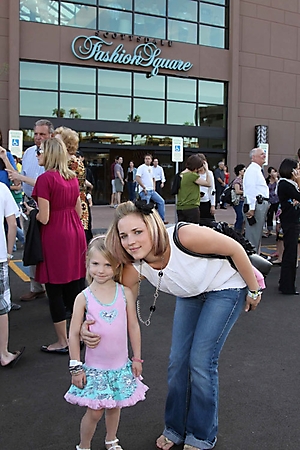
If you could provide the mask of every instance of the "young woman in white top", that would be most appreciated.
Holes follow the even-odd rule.
[[[182,245],[187,249],[200,254],[219,254],[231,257],[237,269],[233,269],[227,259],[191,256],[180,250],[174,243],[173,236],[174,227],[166,228],[156,211],[149,206],[139,203],[125,202],[116,209],[115,217],[106,237],[106,245],[115,257],[124,264],[122,283],[130,288],[137,295],[140,278],[147,278],[156,288],[156,294],[161,291],[177,296],[168,376],[168,391],[165,414],[165,429],[156,442],[158,448],[168,450],[174,445],[184,444],[184,450],[211,449],[216,445],[218,426],[218,361],[221,350],[230,331],[242,310],[254,310],[261,299],[261,293],[250,262],[242,246],[230,238],[208,228],[192,224],[187,224],[178,230],[178,237]],[[88,324],[85,323],[82,330],[84,341],[90,346],[97,346],[100,337],[88,331]],[[152,307],[148,323],[155,308]]]

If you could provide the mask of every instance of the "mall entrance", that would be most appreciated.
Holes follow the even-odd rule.
[[[174,196],[171,195],[171,186],[172,180],[176,171],[176,164],[172,162],[171,157],[172,152],[170,147],[161,148],[157,147],[149,147],[138,149],[134,146],[128,146],[106,149],[108,148],[90,148],[82,146],[79,148],[83,152],[85,159],[86,166],[91,170],[94,180],[94,188],[92,193],[94,205],[101,205],[110,204],[111,192],[111,165],[117,156],[123,156],[123,166],[125,179],[130,160],[134,162],[136,168],[144,162],[144,157],[146,153],[151,153],[154,158],[158,158],[159,164],[163,167],[166,179],[165,185],[163,189],[163,197],[167,203],[174,203]],[[212,170],[217,167],[217,163],[221,160],[224,160],[224,153],[219,151],[206,151],[209,149],[200,149],[184,148],[185,159],[193,153],[203,151],[208,159],[210,169]],[[122,197],[122,201],[129,200],[126,183]],[[179,165],[179,170],[184,169],[184,162]]]

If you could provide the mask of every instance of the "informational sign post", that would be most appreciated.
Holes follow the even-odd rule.
[[[179,170],[178,163],[183,161],[183,138],[179,137],[173,137],[172,140],[172,162],[176,163],[175,168],[175,172],[176,174]],[[177,221],[176,207],[177,201],[177,194],[175,197],[175,224]]]
[[[172,162],[182,162],[183,160],[183,138],[179,137],[173,137],[172,140]]]
[[[268,165],[269,151],[269,144],[267,143],[261,143],[259,144],[259,148],[260,148],[265,152],[266,158],[264,165]]]
[[[23,149],[23,132],[19,130],[9,130],[9,132],[8,147],[12,154],[20,158],[22,157]]]

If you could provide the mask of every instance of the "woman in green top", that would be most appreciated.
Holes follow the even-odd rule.
[[[182,221],[192,223],[199,224],[200,216],[200,212],[199,208],[200,202],[200,190],[199,186],[205,186],[209,187],[210,183],[208,175],[208,167],[206,162],[197,155],[191,155],[186,162],[186,169],[180,173],[181,181],[180,188],[178,192],[177,205],[176,205],[178,221]],[[206,174],[206,178],[202,180],[199,176],[199,169],[204,167]]]

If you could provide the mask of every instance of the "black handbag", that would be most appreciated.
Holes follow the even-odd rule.
[[[273,264],[256,253],[255,252],[254,248],[250,242],[242,236],[235,232],[227,223],[223,222],[212,222],[212,228],[216,231],[226,235],[231,238],[239,242],[242,246],[246,252],[249,258],[251,263],[255,268],[261,272],[264,277],[269,273],[271,268]],[[220,259],[227,259],[234,270],[237,270],[236,266],[231,258],[227,256],[216,254],[202,254],[194,252],[184,247],[179,240],[178,231],[181,227],[189,224],[185,222],[180,222],[175,225],[173,235],[173,239],[175,244],[179,249],[185,253],[195,257],[211,258]]]
[[[38,212],[37,208],[30,211],[29,220],[30,220],[28,229],[25,240],[23,256],[23,265],[26,266],[37,265],[38,263],[43,261],[43,257],[42,246],[39,227],[39,223],[36,218]]]

